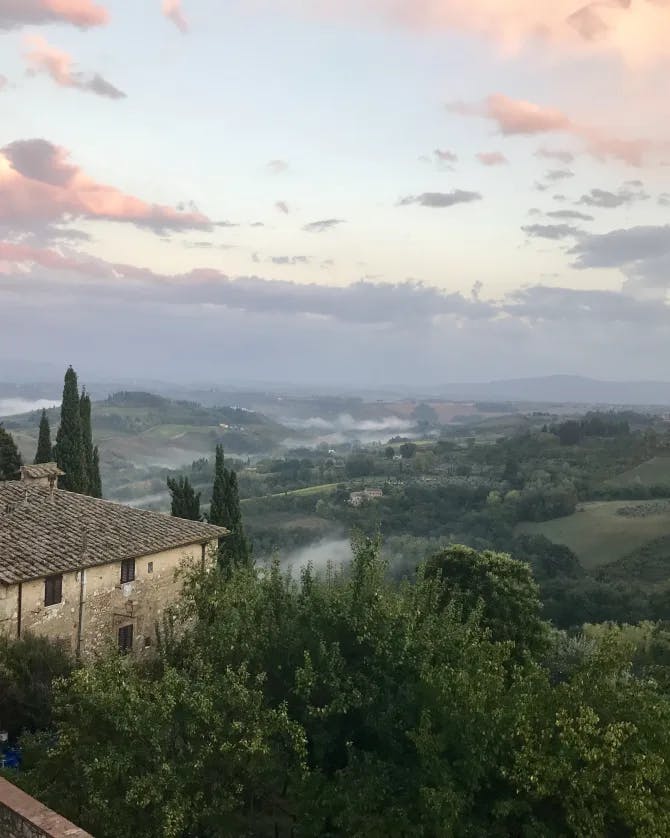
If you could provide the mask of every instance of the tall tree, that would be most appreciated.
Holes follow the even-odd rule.
[[[51,435],[50,426],[46,410],[42,411],[39,429],[38,444],[34,463],[39,464],[51,462],[53,457],[53,448],[51,440]]]
[[[229,471],[225,468],[224,455],[224,450],[222,445],[216,445],[215,472],[211,504],[210,506],[209,519],[210,523],[221,526],[230,528],[228,493]]]
[[[91,401],[84,387],[82,389],[79,404],[82,444],[82,451],[84,463],[84,492],[90,495],[93,460],[93,448],[91,418]]]
[[[93,440],[91,416],[91,398],[83,387],[80,399],[80,413],[82,432],[82,439],[86,485],[86,493],[93,497],[102,497],[102,493],[99,460],[99,450],[93,446]]]
[[[102,498],[102,488],[100,470],[99,450],[97,445],[93,449],[93,453],[91,473],[89,488],[89,494],[93,497],[98,498]]]
[[[251,548],[243,528],[242,517],[237,476],[235,471],[229,470],[227,500],[230,535],[223,542],[223,551],[233,565],[237,567],[249,566],[251,562]]]
[[[185,519],[198,521],[202,520],[200,510],[200,501],[201,493],[196,493],[190,481],[187,477],[181,477],[177,478],[168,478],[166,483],[171,494],[171,512],[172,516]]]
[[[20,476],[20,468],[22,464],[22,458],[11,434],[0,425],[0,480],[17,480]]]
[[[219,562],[221,566],[229,569],[233,567],[248,566],[251,562],[251,550],[243,528],[237,477],[235,471],[225,468],[224,450],[222,445],[217,445],[216,453],[214,482],[209,517],[209,522],[229,529],[230,535],[223,539],[219,552]]]
[[[77,376],[71,365],[65,375],[60,425],[56,437],[56,460],[58,465],[65,473],[59,482],[60,487],[73,492],[85,493],[87,485],[85,466]]]

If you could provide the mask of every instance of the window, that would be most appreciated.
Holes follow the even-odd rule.
[[[147,571],[149,574],[153,573],[154,565],[153,561],[149,561],[147,567]]]
[[[124,654],[130,652],[133,646],[133,625],[129,624],[120,628],[118,632],[118,639],[119,651]]]
[[[135,578],[135,558],[131,559],[126,559],[122,561],[121,566],[121,583],[125,583],[133,581]]]
[[[54,575],[45,579],[45,591],[44,602],[45,606],[49,606],[60,603],[62,600],[62,575]]]

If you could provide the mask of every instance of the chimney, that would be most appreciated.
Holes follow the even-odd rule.
[[[27,487],[38,487],[51,489],[52,494],[57,486],[58,477],[64,475],[64,472],[58,467],[56,463],[43,463],[45,464],[26,465],[21,467],[21,482]]]

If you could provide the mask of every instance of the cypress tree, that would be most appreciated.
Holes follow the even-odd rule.
[[[71,491],[81,493],[85,492],[87,483],[85,468],[77,376],[71,365],[65,375],[60,424],[56,438],[56,460],[58,465],[66,474],[60,478],[59,484],[61,488]]]
[[[81,433],[82,449],[84,453],[84,479],[86,483],[85,493],[95,498],[102,497],[102,494],[95,494],[95,489],[100,483],[100,467],[98,463],[97,472],[93,458],[93,430],[91,426],[91,398],[84,387],[81,392],[81,397],[79,400],[79,414],[81,418]]]
[[[38,444],[34,463],[39,464],[51,462],[53,457],[53,448],[51,438],[50,426],[46,410],[42,411],[39,429]]]
[[[89,486],[89,494],[93,497],[98,498],[102,498],[102,489],[100,471],[99,452],[98,445],[93,448],[91,476]]]
[[[20,477],[20,468],[22,464],[22,459],[19,451],[11,434],[0,425],[0,481],[13,480],[18,480]]]
[[[185,519],[199,521],[201,520],[200,507],[200,501],[201,493],[196,493],[188,478],[187,477],[167,478],[167,485],[171,495],[171,516]]]
[[[215,473],[212,496],[209,515],[209,522],[215,525],[230,528],[229,506],[227,501],[228,493],[229,471],[225,468],[224,457],[224,450],[222,445],[216,445]]]
[[[238,567],[251,565],[251,549],[243,528],[241,509],[237,476],[235,471],[231,470],[229,474],[227,503],[231,534],[223,541],[224,549],[231,558],[234,565]]]
[[[209,522],[216,525],[226,527],[231,533],[221,541],[218,558],[220,566],[228,572],[234,567],[250,565],[251,555],[250,547],[243,530],[237,476],[234,471],[225,468],[223,445],[216,445],[215,475],[209,517]]]

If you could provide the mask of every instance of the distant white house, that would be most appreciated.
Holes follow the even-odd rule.
[[[365,502],[383,497],[383,491],[380,489],[367,489],[350,493],[349,500],[350,505],[357,507],[360,506]]]

